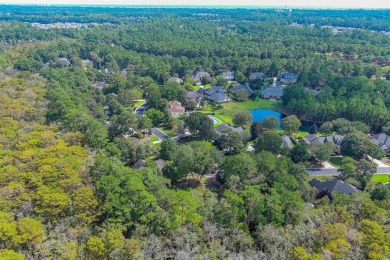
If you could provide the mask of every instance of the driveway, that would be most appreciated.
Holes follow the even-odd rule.
[[[151,130],[153,135],[154,135],[158,138],[163,141],[163,140],[171,138],[169,136],[160,130],[156,128],[152,128]]]
[[[306,168],[310,175],[317,176],[327,176],[338,175],[338,169],[336,168]],[[386,174],[390,174],[390,167],[383,167],[379,166],[376,173]]]
[[[146,103],[141,104],[140,106],[135,109],[135,114],[138,115],[144,115],[145,111],[149,105],[145,102]]]

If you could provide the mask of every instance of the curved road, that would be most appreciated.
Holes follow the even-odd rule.
[[[148,106],[147,102],[146,102],[142,104],[135,109],[135,114],[138,115],[144,115],[145,111],[149,105]]]

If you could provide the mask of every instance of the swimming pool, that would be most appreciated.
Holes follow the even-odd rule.
[[[217,124],[222,122],[218,119],[214,117],[210,118],[213,120],[214,124]]]

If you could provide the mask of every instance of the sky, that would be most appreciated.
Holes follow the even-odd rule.
[[[390,0],[238,0],[181,0],[0,0],[0,4],[64,4],[68,5],[77,4],[91,4],[95,5],[99,4],[106,5],[168,5],[199,5],[203,6],[207,5],[238,6],[279,6],[283,7],[287,5],[287,7],[320,7],[324,8],[328,7],[335,8],[390,8]]]

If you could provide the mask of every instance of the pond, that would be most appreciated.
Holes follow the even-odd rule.
[[[254,110],[247,110],[253,115],[252,122],[258,121],[256,122],[261,122],[265,117],[270,116],[276,117],[279,121],[279,129],[281,129],[282,118],[286,117],[282,113],[275,111],[267,109],[258,109]],[[305,132],[309,130],[312,124],[313,123],[306,122],[302,122],[302,124],[299,130],[301,131],[305,131]]]
[[[253,115],[252,122],[260,122],[266,117],[271,116],[276,117],[279,121],[279,128],[281,128],[282,118],[282,114],[278,112],[272,110],[266,109],[258,109],[254,110],[247,110]]]

